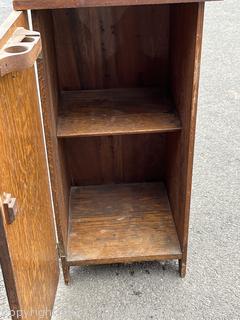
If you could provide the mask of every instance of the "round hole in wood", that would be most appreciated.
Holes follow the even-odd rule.
[[[32,42],[36,39],[35,38],[28,36],[26,36],[26,38],[25,36],[21,42]]]
[[[28,48],[24,46],[11,46],[6,48],[5,47],[5,51],[9,53],[20,53],[24,52],[28,50]]]

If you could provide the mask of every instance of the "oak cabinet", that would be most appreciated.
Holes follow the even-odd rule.
[[[14,7],[18,10],[32,9],[31,13],[34,32],[30,32],[26,12],[15,11],[4,24],[0,33],[0,141],[1,145],[0,164],[1,180],[0,184],[1,200],[0,228],[1,262],[11,309],[23,310],[52,309],[59,275],[58,258],[60,257],[66,284],[69,282],[70,266],[94,264],[127,263],[138,261],[178,259],[180,276],[185,277],[186,268],[189,215],[197,102],[204,10],[204,1],[185,0],[67,0],[14,0]],[[41,112],[38,107],[38,85],[41,99]],[[37,83],[33,63],[37,59]],[[57,227],[57,242],[54,230],[54,219]],[[45,139],[47,149],[47,159],[44,146]],[[47,166],[50,173],[50,187]]]

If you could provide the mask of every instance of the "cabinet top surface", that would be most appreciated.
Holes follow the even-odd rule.
[[[219,1],[217,0],[13,0],[13,5],[15,10],[39,9],[50,9],[65,8],[88,7],[113,6],[122,6],[135,5],[166,4],[193,3],[209,1]]]

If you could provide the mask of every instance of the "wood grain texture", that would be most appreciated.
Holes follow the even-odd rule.
[[[3,217],[3,215],[0,211],[0,265],[2,270],[7,296],[9,302],[10,310],[21,310],[20,302],[16,284],[15,273],[14,268],[12,264],[10,253],[8,245],[8,241],[5,230],[4,225],[5,225]],[[13,320],[17,320],[17,316],[15,314],[12,318]],[[3,209],[1,208],[0,208],[1,211]]]
[[[165,90],[168,85],[169,47],[169,5],[158,6],[120,7],[90,8],[61,10],[53,10],[53,14],[55,30],[55,39],[57,54],[58,71],[60,90],[89,90],[113,88],[121,88],[146,87],[155,86]]]
[[[29,316],[25,313],[34,310],[52,310],[58,281],[59,271],[50,194],[46,159],[38,100],[34,67],[24,71],[12,73],[0,78],[0,143],[1,147],[0,160],[0,197],[5,192],[10,193],[17,199],[18,213],[16,219],[11,225],[7,225],[0,211],[1,245],[5,247],[0,253],[0,259],[11,309],[16,311],[20,309],[25,312],[22,319],[29,320]],[[18,26],[28,28],[27,16],[23,13],[13,16],[12,29]],[[38,315],[34,314],[31,319],[39,319]],[[50,319],[49,311],[45,319]],[[13,275],[14,279],[8,279]],[[16,295],[18,300],[16,304]],[[0,43],[2,44],[2,37]]]
[[[191,191],[193,158],[196,120],[198,89],[202,37],[204,10],[204,3],[200,4],[178,5],[172,7],[171,14],[172,27],[171,38],[171,84],[172,94],[182,125],[182,130],[181,135],[175,134],[168,136],[167,147],[167,156],[168,158],[166,170],[166,183],[168,191],[170,203],[178,233],[180,243],[183,253],[183,259],[181,263],[182,270],[179,270],[183,277],[186,270],[187,247]]]
[[[56,128],[59,100],[58,78],[56,68],[56,54],[53,40],[54,36],[53,33],[52,16],[50,11],[41,11],[39,12],[33,12],[33,16],[32,16],[34,29],[41,33],[43,50],[43,58],[38,60],[38,74],[40,87],[42,107],[43,118],[46,141],[51,182],[54,205],[55,215],[58,233],[58,238],[62,254],[65,255],[66,249],[68,229],[68,214],[70,183],[65,163],[65,156],[63,149],[62,141],[58,141],[56,134]]]
[[[61,104],[62,106],[58,119],[58,126],[57,133],[58,137],[95,136],[130,134],[142,133],[163,132],[176,131],[181,129],[180,122],[175,112],[170,99],[162,95],[158,88],[135,88],[131,89],[92,90],[73,92],[66,92],[63,96]]]
[[[137,5],[152,4],[167,4],[171,3],[175,4],[184,3],[189,3],[209,1],[219,1],[217,0],[66,0],[26,0],[13,0],[13,5],[16,10],[37,9],[46,9],[65,8],[86,7],[109,6]]]
[[[97,264],[151,260],[155,260],[181,257],[181,252],[167,196],[163,185],[159,183],[151,184],[125,184],[98,186],[78,187],[72,188],[71,197],[71,204],[70,229],[67,260],[69,265],[82,264]]]
[[[73,186],[115,183],[140,182],[157,181],[162,180],[165,164],[165,150],[166,134],[143,134],[139,135],[109,136],[100,137],[80,138],[64,139],[64,146],[67,157],[67,162],[71,178],[71,182]]]

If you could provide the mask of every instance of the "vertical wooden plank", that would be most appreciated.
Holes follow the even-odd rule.
[[[171,206],[173,213],[183,254],[181,265],[180,271],[183,277],[186,271],[187,245],[188,239],[189,215],[191,194],[192,176],[193,157],[195,134],[196,119],[199,76],[201,49],[203,24],[204,10],[204,3],[198,3],[194,4],[182,4],[171,6],[171,85],[172,93],[176,107],[182,123],[182,133],[169,135],[167,157],[167,163],[166,180]]]
[[[59,244],[61,253],[65,256],[66,252],[68,233],[68,226],[70,181],[65,162],[64,146],[62,141],[58,141],[56,134],[56,127],[59,103],[58,78],[56,67],[56,55],[54,43],[53,23],[51,11],[44,10],[46,11],[33,11],[33,25],[35,30],[41,32],[43,51],[43,58],[38,60],[38,72],[40,87],[43,117],[49,164],[52,190],[57,227]]]

